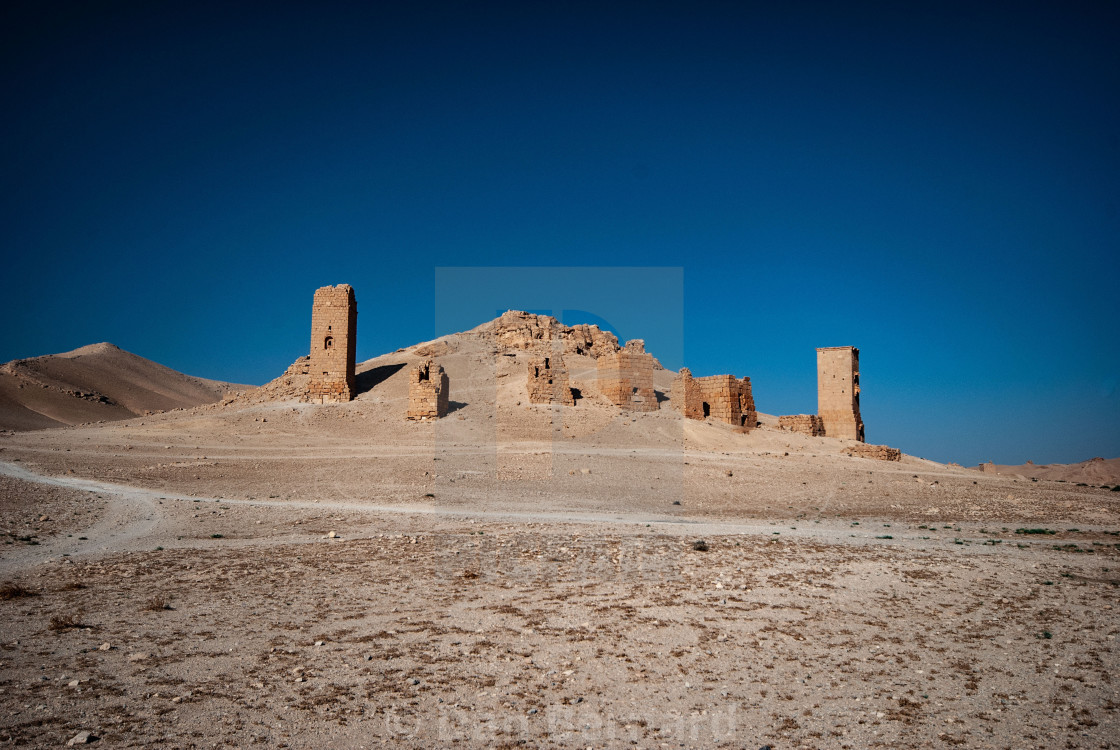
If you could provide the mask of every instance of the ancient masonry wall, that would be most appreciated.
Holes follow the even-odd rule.
[[[627,343],[625,348],[617,352],[601,354],[597,359],[597,373],[599,390],[615,405],[621,408],[633,411],[657,411],[659,407],[653,385],[653,357],[644,351],[644,343],[640,340],[634,340]]]
[[[553,404],[574,405],[575,401],[569,383],[569,378],[561,356],[537,357],[531,359],[528,365],[527,389],[530,402],[536,404]]]
[[[443,368],[429,360],[422,363],[410,373],[407,419],[414,420],[443,417],[447,414],[449,405],[449,379]]]
[[[848,447],[845,452],[852,456],[889,461],[901,461],[901,451],[884,445],[857,444]]]
[[[859,397],[860,393],[859,378],[859,350],[853,346],[817,348],[818,390],[818,414],[823,424],[825,436],[864,441],[864,426],[860,416]]]
[[[683,368],[673,382],[672,391],[672,400],[685,417],[700,420],[710,417],[726,423],[753,429],[758,423],[749,376],[737,381],[732,375],[719,375],[693,378],[688,368]]]
[[[357,305],[354,290],[348,285],[322,287],[314,293],[313,303],[308,387],[302,400],[315,403],[347,402],[354,397]]]
[[[824,428],[821,420],[818,415],[784,415],[779,417],[779,428],[816,437],[825,435]]]

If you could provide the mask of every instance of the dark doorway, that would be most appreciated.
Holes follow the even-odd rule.
[[[702,406],[704,419],[710,416],[710,406],[708,402],[703,402]]]

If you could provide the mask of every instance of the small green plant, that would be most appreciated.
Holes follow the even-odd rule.
[[[1029,535],[1055,535],[1057,531],[1044,528],[1020,528],[1015,531],[1016,534]]]
[[[215,539],[219,539],[223,538],[223,535],[219,533],[215,533],[210,535],[210,538]]]
[[[692,550],[698,551],[705,552],[709,550],[709,544],[704,540],[698,540],[692,543]]]
[[[1038,637],[1042,639],[1048,639],[1046,640],[1052,639],[1052,633],[1047,630],[1043,630]]]

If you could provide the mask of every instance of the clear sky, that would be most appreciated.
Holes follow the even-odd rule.
[[[867,440],[946,462],[1068,462],[1120,454],[1116,283],[1120,275],[1120,5],[1115,2],[9,2],[0,5],[0,361],[63,351],[104,339],[191,375],[261,384],[307,351],[313,289],[326,284],[351,283],[358,294],[360,360],[482,322],[473,307],[552,309],[570,323],[599,319],[643,339],[668,367],[751,376],[760,411],[781,414],[815,412],[815,346],[855,345],[860,349]],[[598,269],[663,268],[662,280],[677,278],[676,292],[617,276],[617,298],[674,314],[650,316],[648,326],[592,308],[585,294],[512,288],[509,303],[462,304],[462,321],[435,297],[455,288],[445,268],[562,266],[599,278]]]

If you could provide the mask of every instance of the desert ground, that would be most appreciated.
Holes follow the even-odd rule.
[[[360,366],[358,398],[335,406],[300,403],[294,376],[216,403],[116,421],[0,434],[0,613],[0,744],[59,747],[74,739],[108,747],[354,747],[1109,748],[1120,746],[1117,603],[1120,580],[1120,493],[1094,485],[948,466],[907,455],[898,463],[845,456],[845,441],[780,432],[772,415],[751,431],[681,417],[670,400],[671,371],[654,373],[662,408],[652,413],[623,413],[597,394],[591,357],[566,358],[581,399],[573,408],[528,404],[525,382],[528,352],[502,347],[482,329],[386,354]],[[440,421],[406,422],[408,371],[429,356],[445,367],[451,379],[451,412]]]

